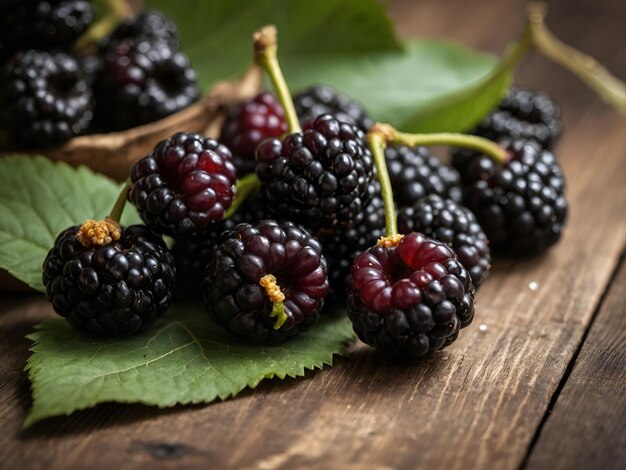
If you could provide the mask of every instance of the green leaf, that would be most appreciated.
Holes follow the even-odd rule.
[[[121,185],[84,167],[75,168],[63,163],[55,163],[43,157],[14,156],[0,159],[0,267],[37,290],[44,291],[41,280],[42,264],[58,233],[69,226],[79,224],[88,219],[100,219],[106,216],[112,207],[121,189]],[[138,223],[139,219],[133,207],[128,205],[122,219],[123,224]]]
[[[147,333],[121,340],[104,340],[80,335],[63,319],[53,319],[43,322],[28,338],[35,342],[27,367],[32,386],[33,406],[24,423],[25,428],[47,417],[64,415],[105,402],[139,403],[161,407],[169,407],[179,404],[205,403],[234,396],[246,387],[254,388],[264,379],[304,376],[306,370],[331,365],[334,354],[341,354],[353,336],[350,322],[345,316],[325,318],[313,329],[276,346],[262,346],[238,341],[212,322],[201,306],[188,304],[171,308]]]
[[[188,54],[204,88],[208,89],[217,80],[232,79],[249,67],[253,58],[252,36],[255,31],[266,24],[276,24],[279,30],[279,49],[281,57],[287,62],[291,59],[309,55],[350,57],[380,51],[401,49],[390,21],[385,14],[385,7],[377,0],[318,0],[311,2],[296,0],[187,0],[182,4],[168,0],[146,0],[145,8],[161,10],[176,22],[180,33],[183,50]],[[313,62],[307,65],[310,70],[316,66]]]
[[[475,124],[498,103],[508,88],[511,78],[510,70],[500,69],[497,57],[473,51],[454,43],[437,40],[416,40],[408,43],[404,52],[377,53],[353,58],[308,56],[297,59],[289,57],[283,64],[283,69],[292,89],[297,90],[316,82],[330,84],[362,102],[377,121],[387,122],[405,132],[452,132],[466,130]],[[314,67],[307,67],[309,60]]]
[[[374,1],[324,0],[313,2],[266,0],[248,2],[243,0],[187,1],[185,9],[168,0],[147,0],[146,6],[163,10],[176,21],[180,29],[183,48],[190,57],[204,87],[208,87],[217,80],[232,78],[244,71],[251,62],[252,53],[251,34],[266,23],[275,23],[279,29],[279,58],[290,87],[295,91],[315,83],[328,83],[364,104],[374,118],[408,132],[464,131],[474,125],[496,105],[505,93],[511,81],[511,71],[497,67],[498,59],[493,56],[472,51],[456,43],[434,40],[415,40],[402,45],[397,41],[382,4]]]

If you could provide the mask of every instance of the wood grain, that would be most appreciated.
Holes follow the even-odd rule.
[[[356,346],[348,357],[337,360],[335,367],[307,375],[304,379],[266,382],[232,400],[207,406],[183,407],[161,411],[137,405],[108,405],[42,423],[26,433],[20,428],[28,403],[28,385],[22,370],[29,345],[22,337],[36,321],[53,313],[41,297],[3,300],[0,312],[0,468],[116,467],[187,468],[333,469],[440,468],[518,468],[579,345],[607,286],[626,242],[625,218],[626,122],[600,103],[580,82],[538,56],[525,60],[519,75],[521,83],[548,90],[562,104],[566,132],[557,150],[569,182],[570,219],[562,242],[544,256],[529,260],[497,259],[491,276],[478,295],[476,321],[451,348],[421,361],[401,363],[386,360],[363,346]],[[475,46],[498,52],[522,29],[523,2],[471,2],[430,0],[422,2],[394,2],[391,10],[403,33],[454,37]],[[615,38],[623,34],[622,19],[626,10],[622,1],[574,2],[564,0],[552,2],[548,24],[564,39],[601,59],[620,77],[626,76],[626,57]],[[553,461],[549,455],[535,465],[550,467]],[[593,367],[612,367],[601,356]],[[548,420],[543,435],[547,436],[553,424]],[[528,289],[531,282],[539,284],[537,290]],[[535,451],[542,448],[541,437]],[[605,316],[599,315],[594,326]]]
[[[575,469],[622,469],[626,467],[626,372],[626,333],[625,329],[626,299],[626,263],[622,260],[621,266],[592,326],[572,371],[565,384],[530,456],[527,468]]]

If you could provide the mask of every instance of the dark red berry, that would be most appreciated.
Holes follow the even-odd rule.
[[[348,313],[355,331],[361,340],[381,351],[395,355],[417,357],[450,345],[458,336],[459,330],[471,324],[474,313],[473,297],[474,289],[469,274],[458,261],[450,247],[440,242],[429,239],[418,233],[410,233],[404,237],[396,247],[389,248],[378,246],[373,247],[358,256],[353,266],[348,299]]]
[[[60,53],[51,53],[35,50],[30,50],[18,53],[0,70],[0,127],[9,131],[12,142],[18,146],[28,148],[58,145],[83,132],[88,128],[93,116],[92,92],[76,59],[68,54]]]
[[[155,121],[184,109],[199,99],[200,95],[196,74],[185,55],[165,42],[154,43],[146,41],[138,43],[129,40],[118,42],[111,48],[107,50],[95,87],[97,103],[96,118],[98,125],[106,129],[123,130]]]
[[[319,244],[306,230],[290,222],[279,222],[266,220],[254,225],[243,223],[224,235],[223,242],[217,249],[206,271],[204,298],[208,312],[212,319],[232,333],[257,342],[276,342],[281,341],[315,325],[318,321],[324,298],[328,290],[326,263]],[[277,319],[271,315],[273,304],[260,282],[265,275],[273,275],[285,297],[284,302],[285,321],[276,329]]]
[[[173,257],[161,239],[144,226],[136,225],[123,229],[119,240],[103,246],[87,248],[77,239],[78,226],[70,227],[59,234],[43,265],[43,281],[48,299],[52,302],[55,311],[77,329],[94,335],[123,336],[143,331],[150,327],[169,305],[175,274]]]
[[[368,198],[373,169],[373,161],[363,133],[355,127],[338,121],[330,115],[322,115],[313,122],[311,129],[289,135],[282,142],[278,139],[269,139],[261,143],[257,149],[257,162],[256,172],[262,183],[260,193],[268,208],[279,218],[291,220],[311,228],[328,227],[349,227],[360,219]]]
[[[453,249],[457,257],[470,274],[475,288],[478,289],[486,279],[491,265],[489,242],[473,213],[465,207],[451,200],[442,198],[434,194],[421,199],[412,205],[398,210],[398,228],[402,233],[418,232],[444,243]]]
[[[244,222],[255,224],[269,217],[269,212],[257,197],[249,197],[244,203],[231,217],[217,222],[195,236],[186,237],[175,241],[172,247],[172,251],[176,265],[176,281],[174,289],[174,297],[184,299],[201,298],[204,280],[204,272],[216,248],[221,242],[223,233],[232,230],[239,224]]]
[[[235,165],[240,175],[254,172],[256,164],[255,155],[256,148],[260,142],[268,138],[279,137],[287,132],[284,110],[273,95],[269,93],[262,93],[254,98],[229,108],[227,116],[220,135],[220,141],[229,147],[233,153]]]
[[[497,164],[488,156],[469,151],[461,151],[453,155],[453,163],[462,176],[464,188],[464,204],[473,211],[490,241],[493,249],[519,255],[531,255],[543,252],[558,241],[562,233],[567,217],[568,206],[564,193],[566,184],[563,172],[554,155],[534,141],[515,141],[502,143],[510,152],[510,160],[505,164]]]
[[[180,132],[159,143],[151,154],[138,161],[131,170],[131,180],[132,184],[128,197],[129,201],[134,204],[145,223],[159,233],[175,236],[187,236],[201,231],[214,222],[220,220],[231,204],[235,194],[236,172],[229,149],[214,140],[194,133]]]

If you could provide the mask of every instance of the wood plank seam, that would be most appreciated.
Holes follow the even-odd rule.
[[[594,310],[591,318],[583,333],[580,341],[566,368],[562,377],[549,402],[545,412],[532,438],[526,453],[520,465],[519,470],[525,470],[528,466],[529,460],[541,436],[541,433],[557,403],[558,399],[570,376],[575,367],[576,362],[599,313],[604,305],[610,291],[621,269],[626,257],[626,246],[625,246],[615,266],[603,292]]]

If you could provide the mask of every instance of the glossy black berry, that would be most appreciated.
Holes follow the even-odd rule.
[[[101,45],[103,49],[115,47],[118,43],[131,41],[137,43],[143,42],[156,43],[164,42],[175,50],[179,48],[179,43],[178,30],[175,23],[165,16],[162,12],[154,11],[145,11],[134,17],[126,19],[119,24],[109,37],[105,39]]]
[[[474,152],[462,151],[453,155],[453,163],[462,176],[464,188],[464,203],[476,216],[478,221],[484,229],[493,249],[520,255],[529,255],[541,253],[558,241],[562,233],[568,212],[568,205],[564,193],[566,184],[563,172],[553,154],[533,141],[516,141],[512,143],[502,143],[510,151],[510,160],[504,164],[497,164],[491,158]]]
[[[369,196],[368,189],[372,178],[373,164],[372,156],[361,131],[354,127],[338,121],[330,115],[321,115],[311,125],[311,129],[289,135],[282,142],[278,139],[269,139],[261,143],[257,149],[257,163],[256,172],[261,182],[260,195],[270,209],[279,218],[288,219],[312,228],[325,227],[349,227],[358,221]]]
[[[284,110],[273,95],[269,93],[262,93],[257,96],[240,104],[232,106],[228,109],[226,119],[221,132],[220,141],[229,147],[233,153],[235,165],[239,175],[243,175],[254,172],[256,166],[255,153],[257,147],[260,142],[268,138],[279,137],[287,132]]]
[[[7,59],[17,51],[29,49],[52,50],[63,48],[68,49],[87,29],[93,21],[94,14],[91,2],[86,0],[1,0],[0,5],[0,62]]]
[[[108,50],[104,58],[102,68],[95,86],[95,90],[97,102],[96,119],[100,127],[113,130],[123,130],[155,121],[184,109],[199,99],[200,95],[196,74],[185,55],[165,42],[156,43],[146,42],[120,41]]]
[[[223,232],[232,230],[239,224],[245,222],[255,224],[269,217],[269,211],[255,196],[246,200],[242,206],[230,217],[211,225],[207,229],[196,235],[176,240],[171,248],[174,256],[176,267],[176,281],[174,289],[174,298],[188,299],[201,298],[204,281],[204,272],[210,260],[215,249],[221,242]]]
[[[89,86],[89,87],[93,87],[102,69],[103,65],[103,58],[101,54],[92,54],[79,55],[76,58],[83,73],[85,80]]]
[[[345,300],[346,290],[350,275],[351,268],[357,256],[370,247],[376,244],[377,240],[385,234],[385,221],[384,206],[378,182],[372,181],[373,195],[363,211],[363,217],[351,227],[346,229],[326,230],[321,230],[319,236],[320,242],[323,246],[328,265],[328,274],[333,300]]]
[[[364,132],[367,132],[374,122],[369,116],[363,105],[344,94],[340,93],[330,86],[324,85],[317,85],[308,88],[302,91],[293,97],[296,111],[300,121],[303,125],[323,114],[331,114],[338,120],[357,127]]]
[[[441,163],[439,159],[432,155],[426,147],[388,146],[385,151],[385,155],[396,204],[400,207],[409,206],[427,195],[434,194],[457,202],[461,202],[462,194],[459,173],[452,167]]]
[[[206,271],[204,298],[208,312],[212,319],[235,335],[257,342],[279,342],[311,327],[317,323],[328,288],[325,260],[321,253],[321,246],[305,229],[290,222],[279,222],[266,220],[256,224],[240,224],[233,230],[224,235],[224,241],[217,249]],[[276,316],[270,316],[274,306],[267,291],[260,283],[266,275],[273,275],[284,296],[284,322],[279,324]]]
[[[458,261],[450,248],[441,242],[429,239],[418,233],[412,233],[405,236],[396,247],[388,248],[375,246],[358,256],[353,266],[347,305],[348,315],[352,322],[354,330],[361,340],[382,352],[398,356],[417,357],[446,347],[456,340],[460,330],[470,324],[474,315],[474,289],[469,274]]]
[[[71,325],[81,331],[96,335],[111,336],[123,336],[143,331],[150,327],[169,305],[175,272],[173,257],[161,239],[144,226],[135,225],[122,230],[121,238],[107,245],[94,248],[85,248],[77,238],[78,226],[68,228],[58,236],[43,265],[43,281],[47,296],[57,313],[66,318]]]
[[[76,59],[64,53],[50,53],[33,49],[16,54],[0,71],[0,128],[7,130],[14,144],[20,147],[39,148],[60,144],[85,131],[92,120],[92,92]]]
[[[449,199],[444,199],[434,194],[421,199],[412,205],[398,210],[398,228],[401,233],[419,232],[430,238],[436,239],[452,248],[458,259],[469,273],[475,288],[479,288],[487,277],[491,266],[489,243],[486,236],[473,213],[465,207]]]
[[[180,132],[157,144],[153,152],[136,163],[131,170],[131,186],[128,197],[129,201],[135,206],[146,224],[159,233],[175,236],[188,236],[202,231],[223,217],[224,213],[231,205],[235,192],[236,173],[229,150],[215,140],[193,133]]]
[[[533,139],[546,148],[551,149],[561,135],[562,125],[560,118],[560,110],[546,93],[513,87],[496,109],[483,119],[473,133],[497,141],[503,139]]]

